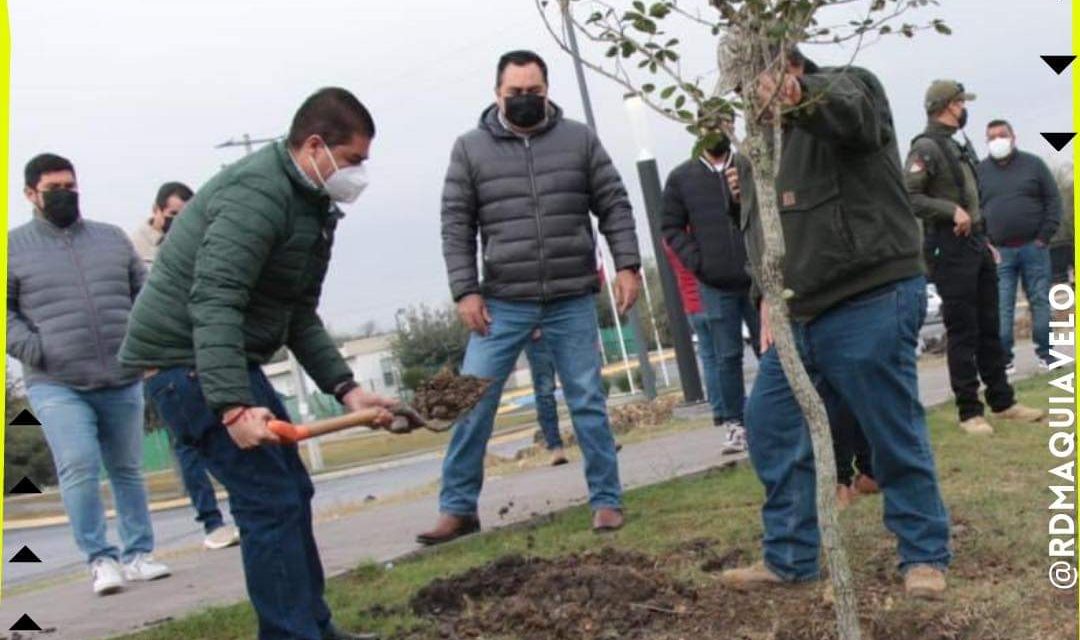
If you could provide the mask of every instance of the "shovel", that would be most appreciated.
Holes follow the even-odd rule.
[[[294,424],[281,420],[271,420],[267,425],[285,444],[294,444],[303,440],[359,426],[372,426],[380,413],[379,409],[367,409],[334,417],[302,424]],[[403,404],[389,410],[396,416],[387,430],[396,434],[408,433],[422,427],[437,433],[446,432],[454,424],[453,420],[426,420],[411,406]]]

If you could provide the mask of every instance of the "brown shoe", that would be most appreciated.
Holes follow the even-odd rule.
[[[982,416],[976,416],[959,422],[960,428],[969,434],[978,435],[992,434],[994,432],[993,428],[987,420]]]
[[[603,533],[615,531],[623,527],[625,520],[623,513],[620,509],[608,508],[601,508],[594,511],[593,524],[593,531],[596,533]]]
[[[480,531],[480,521],[474,516],[457,516],[449,514],[440,514],[435,527],[431,530],[418,535],[416,541],[421,544],[430,546],[448,542],[457,538]]]
[[[559,466],[567,464],[568,460],[562,447],[558,447],[550,451],[551,456],[550,465],[553,466]]]
[[[855,478],[852,486],[858,495],[872,495],[880,492],[880,487],[874,478],[864,474],[858,474]]]
[[[748,566],[726,570],[720,574],[719,581],[723,584],[736,590],[745,591],[766,587],[786,584],[784,580],[767,567],[762,560]]]
[[[848,485],[838,484],[836,490],[836,498],[837,508],[840,512],[852,505],[857,496],[856,492]]]
[[[1016,403],[1003,411],[993,413],[994,417],[997,418],[1021,422],[1040,422],[1046,415],[1044,411],[1026,406],[1019,403]]]
[[[904,578],[905,592],[909,597],[927,600],[942,600],[946,589],[946,578],[944,572],[936,568],[926,565],[915,565],[907,571]]]

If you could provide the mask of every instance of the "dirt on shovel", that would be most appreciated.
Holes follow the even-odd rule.
[[[444,368],[424,383],[422,387],[416,391],[412,405],[426,420],[441,420],[454,421],[470,410],[478,401],[493,381],[489,379],[466,375],[458,375]]]

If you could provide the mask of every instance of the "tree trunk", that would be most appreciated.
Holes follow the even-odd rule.
[[[782,127],[765,127],[754,119],[756,108],[750,91],[744,91],[752,105],[746,109],[747,135],[741,146],[753,169],[758,218],[763,235],[763,254],[759,270],[760,281],[773,342],[790,386],[807,421],[812,441],[816,475],[816,504],[819,530],[833,588],[839,640],[859,640],[861,636],[853,580],[838,524],[836,502],[836,465],[828,416],[823,402],[808,374],[799,354],[787,306],[782,268],[785,246],[775,186],[782,146]],[[768,66],[765,40],[755,33],[743,31],[743,37],[757,41],[736,43],[734,48],[742,87],[752,88],[756,78]],[[780,107],[775,102],[770,108],[771,122],[780,122]]]

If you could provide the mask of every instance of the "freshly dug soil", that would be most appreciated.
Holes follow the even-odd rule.
[[[511,555],[501,558],[490,564],[447,579],[438,579],[420,590],[410,602],[414,612],[450,622],[455,634],[463,638],[490,637],[493,633],[524,640],[598,638],[629,638],[632,631],[652,628],[655,622],[669,616],[653,609],[685,610],[693,603],[694,589],[671,580],[648,556],[608,548],[595,554],[572,555],[552,560]]]
[[[448,369],[442,369],[416,391],[412,406],[427,420],[455,420],[474,406],[493,381],[489,379],[465,375],[457,375]]]
[[[434,628],[403,631],[396,638],[412,640],[456,639],[581,640],[701,640],[713,637],[728,640],[836,640],[834,608],[823,596],[824,582],[797,587],[770,588],[752,592],[735,591],[712,580],[699,587],[672,577],[675,564],[707,558],[703,569],[710,572],[731,565],[746,554],[740,549],[716,552],[703,539],[662,559],[613,549],[548,559],[510,555],[464,573],[428,583],[411,599],[410,606],[417,615],[434,620]],[[892,574],[875,578],[864,575],[860,577],[859,603],[865,640],[1015,640],[1008,630],[997,627],[991,608],[975,603],[912,603],[904,598],[899,580]]]

